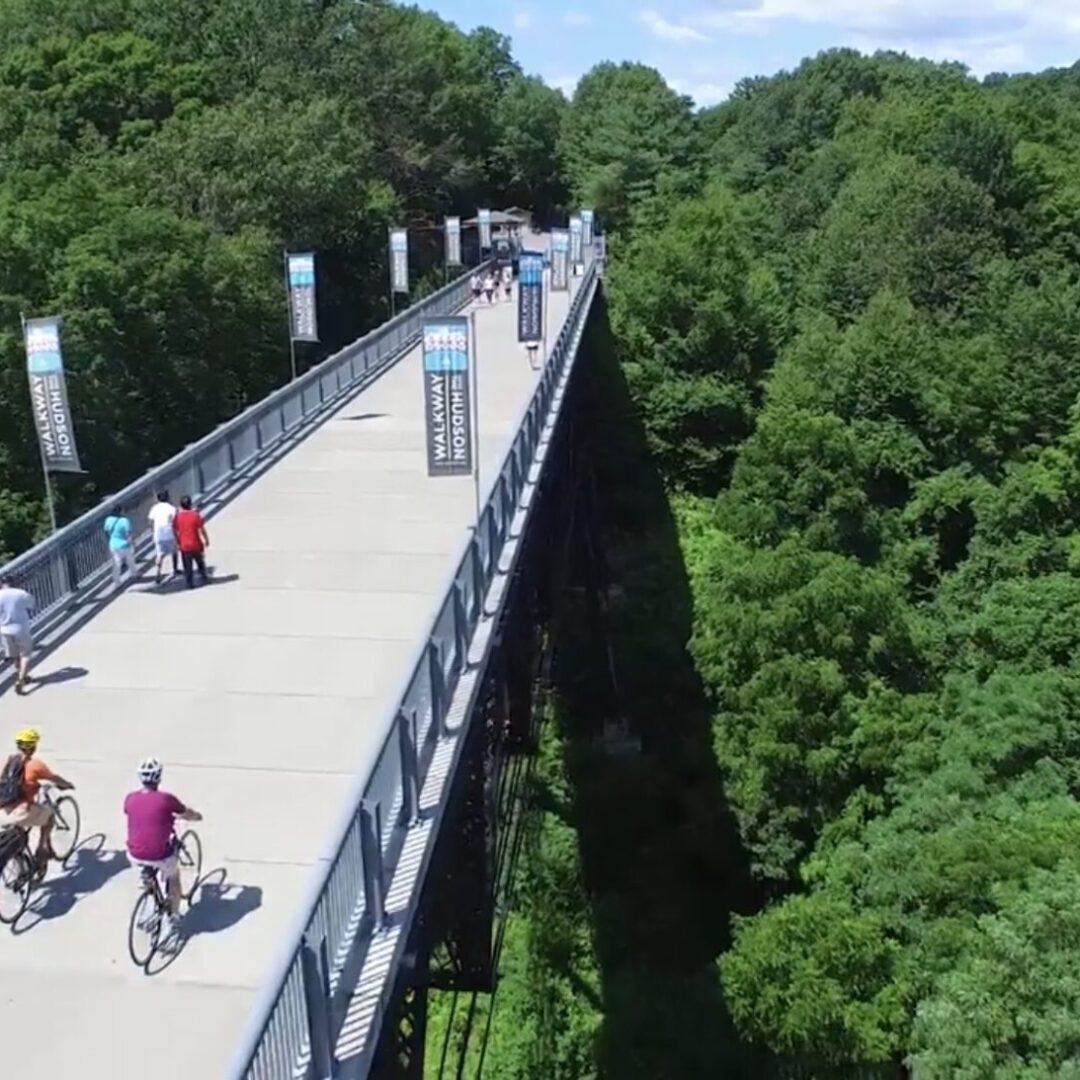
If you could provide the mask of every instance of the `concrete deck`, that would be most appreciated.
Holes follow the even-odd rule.
[[[208,523],[217,584],[198,589],[155,588],[146,574],[37,665],[35,675],[66,674],[20,700],[9,692],[0,699],[0,737],[30,723],[43,731],[42,758],[76,783],[85,836],[97,834],[66,874],[55,867],[14,934],[0,926],[0,1031],[13,1035],[11,1068],[67,1077],[114,1078],[150,1069],[157,1078],[221,1077],[239,1030],[299,904],[356,773],[368,771],[386,734],[381,729],[474,515],[472,478],[427,478],[418,348],[351,400]],[[204,889],[187,922],[191,936],[175,961],[150,978],[131,964],[125,938],[137,882],[124,857],[122,798],[136,785],[136,763],[151,753],[167,764],[163,786],[203,812]],[[486,498],[537,378],[516,340],[516,302],[477,309],[481,489]],[[566,294],[549,294],[549,341],[554,339],[569,306]]]

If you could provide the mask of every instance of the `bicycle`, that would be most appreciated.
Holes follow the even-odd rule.
[[[162,923],[168,911],[166,888],[162,875],[156,867],[140,866],[141,876],[141,889],[135,903],[129,923],[128,946],[132,961],[139,967],[145,968],[158,950]],[[176,849],[181,879],[181,898],[189,904],[199,884],[202,861],[201,841],[195,831],[188,828],[179,838]],[[189,876],[190,884],[184,885]]]
[[[64,794],[55,799],[50,795],[55,785],[44,781],[40,786],[38,801],[42,804],[50,807],[53,813],[53,828],[51,836],[51,844],[54,858],[65,866],[78,844],[81,825],[81,813],[77,801],[69,794]]]
[[[0,831],[0,923],[11,925],[18,921],[28,906],[37,875],[37,867],[30,853],[27,831],[19,826],[10,826]],[[9,895],[14,901],[14,907],[8,907],[7,901]]]
[[[27,908],[35,885],[44,877],[45,868],[39,865],[30,852],[28,831],[20,826],[12,826],[0,832],[0,923],[11,925],[18,921]],[[64,866],[77,846],[81,825],[81,812],[75,799],[67,794],[54,799],[50,792],[55,786],[49,783],[41,783],[37,802],[50,808],[53,814],[52,857]],[[10,895],[14,905],[9,907],[6,901]]]

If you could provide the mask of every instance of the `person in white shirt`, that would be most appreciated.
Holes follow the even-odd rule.
[[[157,493],[157,500],[148,515],[153,537],[156,565],[155,584],[160,585],[162,580],[162,572],[165,560],[170,555],[172,562],[172,577],[180,573],[176,540],[173,528],[173,521],[176,515],[176,507],[171,503],[168,491],[162,490]]]
[[[8,578],[0,578],[0,638],[4,655],[16,664],[16,693],[22,695],[27,683],[33,681],[28,673],[29,661],[34,645],[30,627],[31,623],[30,612],[35,606],[34,597],[28,592],[19,588]]]

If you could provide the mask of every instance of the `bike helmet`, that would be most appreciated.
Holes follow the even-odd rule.
[[[144,760],[140,765],[138,771],[139,777],[142,783],[146,785],[155,784],[159,783],[162,775],[163,769],[162,763],[155,758],[150,757]]]
[[[36,747],[40,740],[40,734],[35,728],[27,728],[19,731],[15,738],[16,745],[20,747],[25,746]]]

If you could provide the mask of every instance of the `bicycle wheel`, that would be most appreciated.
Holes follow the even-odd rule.
[[[134,906],[129,925],[128,943],[130,956],[135,964],[140,967],[146,967],[157,948],[160,934],[163,914],[163,908],[153,890],[148,889],[141,892]]]
[[[181,887],[181,891],[183,898],[190,902],[198,886],[201,874],[202,860],[202,853],[201,842],[198,835],[191,829],[185,831],[179,839],[177,854],[178,858]]]
[[[33,862],[26,852],[17,852],[6,859],[0,869],[0,922],[13,925],[21,916],[28,906],[33,886]]]
[[[81,824],[81,816],[78,804],[72,796],[64,795],[54,802],[54,826],[52,834],[52,846],[55,857],[62,863],[66,863],[78,844]]]

